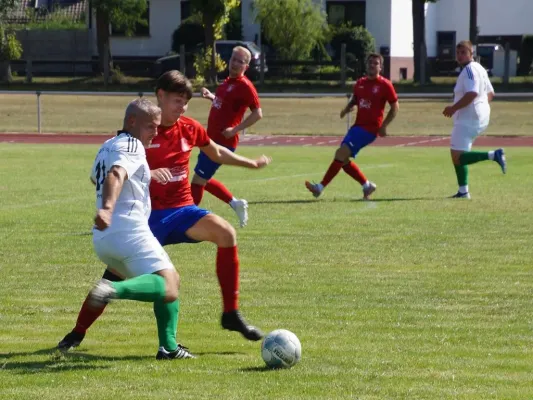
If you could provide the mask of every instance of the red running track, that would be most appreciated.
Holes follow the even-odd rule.
[[[46,134],[0,133],[0,143],[62,144],[101,144],[112,135],[66,134]],[[342,136],[267,136],[245,135],[240,140],[240,145],[259,146],[338,146],[341,140]],[[449,146],[449,136],[392,136],[384,138],[379,138],[374,142],[373,146],[387,146],[402,147],[413,146],[420,147]],[[497,147],[507,147],[516,146],[520,147],[533,146],[533,136],[481,136],[475,141],[476,146]]]

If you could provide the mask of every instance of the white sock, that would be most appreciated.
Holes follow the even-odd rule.
[[[468,193],[469,191],[468,185],[464,185],[466,186],[460,186],[459,188],[459,192],[463,194]]]
[[[234,196],[231,201],[230,200],[229,205],[233,207],[235,204],[235,203],[237,200]]]
[[[363,189],[368,189],[370,186],[370,181],[367,180],[363,185]]]
[[[495,151],[490,151],[489,150],[488,155],[489,160],[494,160],[494,157]]]

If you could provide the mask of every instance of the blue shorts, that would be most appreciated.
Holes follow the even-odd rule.
[[[375,140],[377,136],[373,134],[368,132],[362,128],[358,126],[354,126],[349,129],[341,144],[346,144],[350,148],[351,152],[351,157],[355,157],[360,150],[370,144]]]
[[[211,179],[215,174],[218,169],[221,165],[213,161],[204,153],[201,150],[198,156],[198,160],[196,165],[194,171],[197,175],[206,180]],[[236,148],[225,147],[232,152],[234,152]]]
[[[199,243],[186,236],[186,231],[193,226],[202,218],[211,212],[200,208],[195,205],[191,205],[178,208],[174,208],[159,210],[152,210],[149,220],[149,225],[152,232],[162,246],[181,243]]]

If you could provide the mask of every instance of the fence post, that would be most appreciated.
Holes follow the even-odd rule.
[[[184,75],[186,75],[186,61],[185,56],[186,58],[185,51],[185,45],[181,44],[179,50],[180,48],[180,72]]]
[[[28,58],[26,61],[26,83],[32,83],[32,62],[31,58]]]
[[[263,46],[261,46],[260,61],[260,84],[261,86],[264,85],[265,71],[265,47]]]
[[[104,87],[107,89],[109,82],[110,73],[109,64],[109,53],[108,44],[104,45]]]
[[[345,86],[346,82],[346,43],[342,43],[341,46],[341,57],[340,61],[341,67],[341,86]]]
[[[503,83],[506,85],[510,84],[509,83],[510,69],[510,43],[506,42],[504,47],[505,51],[504,62],[504,70]]]
[[[420,66],[419,64],[420,72],[420,81],[421,85],[425,85],[427,81],[426,80],[426,69],[427,63],[426,58],[427,54],[426,52],[426,48],[424,44],[421,44],[420,55]]]
[[[347,126],[346,129],[346,133],[350,129],[351,111],[349,110],[346,116],[346,122]],[[351,96],[350,94],[346,94],[346,95],[348,102]]]
[[[38,133],[41,134],[41,96],[41,92],[39,91],[36,92],[37,98],[37,119],[38,129]]]

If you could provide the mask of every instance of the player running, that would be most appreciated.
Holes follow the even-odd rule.
[[[238,305],[239,287],[239,261],[235,229],[224,219],[195,205],[192,198],[189,180],[189,161],[193,147],[199,147],[209,158],[218,163],[251,168],[262,168],[270,163],[270,158],[262,156],[255,160],[242,157],[214,143],[208,136],[201,124],[194,120],[183,116],[192,95],[192,85],[179,71],[169,71],[159,78],[156,88],[158,103],[162,110],[162,124],[158,130],[158,135],[147,150],[147,160],[154,178],[150,186],[150,195],[153,209],[148,222],[151,230],[161,245],[208,241],[217,244],[216,271],[223,299],[222,327],[227,330],[240,332],[246,339],[254,341],[260,340],[263,334],[259,329],[248,324],[240,314]],[[105,310],[105,303],[96,309],[89,307],[87,298],[79,314],[75,328],[58,344],[58,348],[66,351],[79,345],[84,338],[87,330]],[[103,277],[112,281],[120,281],[125,277],[108,268]],[[175,357],[170,353],[169,358]]]
[[[251,54],[245,47],[237,46],[233,50],[229,63],[229,76],[217,89],[214,96],[207,88],[202,88],[202,96],[212,101],[212,106],[209,112],[207,134],[214,142],[234,152],[239,142],[239,132],[253,125],[262,118],[262,112],[257,91],[252,82],[244,75],[249,66]],[[211,159],[205,152],[200,151],[192,182],[192,194],[195,204],[199,205],[203,197],[204,189],[230,206],[237,214],[241,227],[246,226],[248,219],[248,204],[246,200],[236,198],[223,183],[213,178],[221,164]],[[242,121],[247,108],[251,110],[250,115]]]
[[[367,58],[367,76],[360,79],[354,85],[353,94],[348,103],[341,111],[340,115],[341,119],[357,105],[357,115],[354,125],[349,129],[340,146],[336,151],[334,159],[320,183],[304,182],[307,188],[317,199],[325,188],[339,172],[341,168],[350,176],[362,185],[364,199],[367,200],[376,189],[376,184],[368,180],[356,164],[349,157],[355,158],[359,151],[373,142],[377,136],[386,136],[387,128],[397,115],[399,108],[398,97],[391,82],[380,75],[383,64],[383,56],[372,53]],[[383,119],[385,105],[388,101],[390,109],[384,121]]]
[[[452,198],[463,198],[470,199],[468,184],[468,165],[487,160],[492,160],[498,163],[505,175],[507,166],[504,152],[502,148],[487,152],[471,151],[474,140],[485,131],[489,124],[490,116],[490,107],[489,103],[493,100],[495,93],[485,68],[473,60],[473,47],[471,41],[460,41],[456,47],[456,59],[462,69],[458,77],[454,90],[454,104],[445,108],[442,114],[446,117],[453,117],[454,123],[450,143],[452,160],[456,173],[459,190]]]

